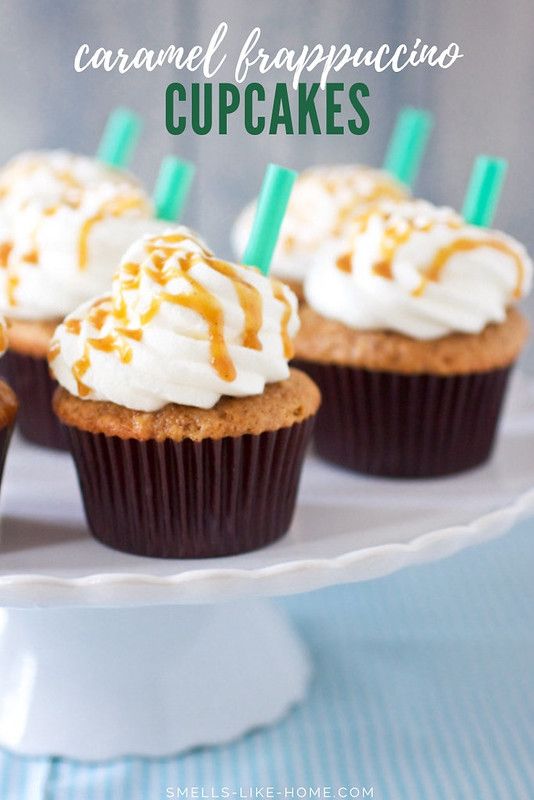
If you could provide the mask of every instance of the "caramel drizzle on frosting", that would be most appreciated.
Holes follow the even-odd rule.
[[[152,320],[165,302],[188,308],[198,314],[207,324],[211,364],[222,379],[229,382],[235,379],[237,373],[224,337],[224,309],[218,298],[190,273],[193,266],[204,263],[231,281],[233,285],[244,316],[241,345],[251,349],[262,350],[259,334],[263,320],[262,298],[259,290],[244,279],[233,265],[216,258],[203,248],[198,252],[180,253],[175,246],[188,237],[182,233],[150,238],[144,243],[148,259],[145,263],[127,262],[121,266],[113,298],[102,298],[90,309],[87,319],[89,324],[100,330],[111,316],[114,323],[111,331],[102,337],[90,337],[85,344],[82,357],[75,362],[72,369],[80,397],[87,397],[91,390],[83,380],[91,365],[90,352],[92,348],[108,353],[115,352],[123,363],[130,363],[134,354],[127,339],[141,341],[143,334],[142,328]],[[139,290],[142,272],[163,288],[139,316],[141,328],[132,328],[124,292]],[[293,309],[285,294],[283,284],[273,280],[273,296],[282,303],[281,334],[286,358],[292,358],[293,346],[287,330]],[[192,291],[175,294],[164,290],[172,280],[178,278],[186,280]],[[72,319],[64,323],[68,332],[78,336],[81,331],[82,320]],[[60,354],[55,342],[50,351],[51,362]]]
[[[427,267],[419,285],[413,292],[413,296],[422,296],[429,282],[439,282],[443,269],[451,258],[459,252],[466,252],[485,247],[493,249],[511,257],[515,264],[517,277],[513,295],[517,300],[521,297],[524,280],[525,268],[520,254],[504,241],[488,238],[482,239],[459,238],[437,252],[431,264]]]
[[[398,186],[393,183],[386,180],[375,180],[373,190],[366,194],[362,194],[353,189],[354,195],[350,201],[339,209],[338,218],[332,232],[335,237],[341,235],[346,226],[363,206],[366,210],[363,215],[367,217],[376,211],[379,204],[386,201],[399,202],[406,198],[406,193]],[[327,190],[330,194],[334,194],[340,189],[335,181],[330,181],[325,184]],[[352,186],[348,182],[348,186],[352,189]]]
[[[65,328],[67,332],[74,335],[78,335],[81,333],[81,329],[82,321],[79,319],[67,319],[64,323]]]
[[[83,222],[80,232],[78,243],[78,263],[81,270],[86,269],[88,261],[88,247],[89,237],[94,226],[107,217],[118,217],[122,215],[126,212],[133,209],[140,210],[145,210],[147,207],[146,201],[140,196],[132,195],[132,196],[121,198],[115,198],[103,204],[98,211]]]
[[[88,338],[85,344],[82,357],[73,364],[72,372],[77,384],[78,395],[82,398],[87,397],[92,390],[84,382],[84,378],[91,365],[90,350],[92,348],[108,353],[116,352],[123,363],[131,362],[133,355],[132,349],[116,331],[113,331],[101,338],[95,337]],[[100,331],[111,312],[109,297],[96,301],[89,311],[87,319],[90,325]],[[68,331],[76,335],[80,334],[82,321],[74,319],[65,323]],[[59,356],[59,348],[53,357]]]
[[[439,282],[445,266],[456,253],[470,251],[486,247],[499,251],[511,257],[515,263],[517,274],[517,280],[513,295],[517,299],[521,297],[524,280],[525,268],[520,254],[504,241],[490,237],[475,239],[460,237],[438,251],[422,276],[419,284],[412,292],[413,297],[421,297],[430,282]],[[406,227],[400,228],[394,224],[386,225],[381,250],[381,259],[372,266],[374,274],[388,280],[394,280],[392,265],[398,249],[404,244],[417,232],[427,232],[433,229],[439,222],[432,220],[422,223],[412,220],[406,220]],[[336,259],[336,267],[344,272],[352,273],[354,252],[345,252]],[[357,224],[357,234],[364,233],[375,210],[371,209],[360,217]],[[456,230],[462,227],[462,221],[452,218],[444,222],[448,228]]]
[[[13,244],[7,241],[3,241],[5,242],[0,243],[0,267],[4,268],[8,266],[9,258],[10,254],[13,248]]]
[[[284,357],[288,359],[292,358],[294,354],[294,346],[288,332],[288,326],[291,316],[292,308],[290,303],[285,295],[283,284],[279,281],[273,281],[274,285],[273,293],[275,298],[283,304],[284,308],[281,321],[281,334],[284,351]]]
[[[37,264],[39,260],[39,256],[37,251],[35,248],[23,255],[22,260],[27,263]]]
[[[113,198],[107,201],[92,215],[83,221],[78,240],[78,266],[81,271],[87,267],[89,238],[94,225],[108,217],[118,217],[131,210],[148,211],[148,205],[144,197],[132,190],[131,194]],[[57,213],[61,205],[77,210],[81,205],[82,197],[85,190],[83,185],[69,168],[59,169],[50,167],[52,175],[64,186],[65,192],[60,204],[46,207],[41,210],[42,217],[50,217]],[[31,175],[39,169],[41,161],[37,158],[12,168],[0,181],[0,199],[10,194],[17,181]],[[9,306],[16,306],[15,289],[21,283],[17,271],[17,264],[9,262],[13,246],[13,242],[5,242],[0,245],[0,267],[8,267],[12,275],[8,278],[7,299]],[[39,264],[40,255],[36,245],[20,258],[24,263]],[[38,224],[32,234],[34,242],[37,237],[39,225]],[[21,205],[26,207],[29,201]]]
[[[342,254],[338,257],[336,261],[336,265],[339,270],[350,274],[352,271],[352,254],[350,252]]]
[[[16,290],[20,283],[20,278],[16,275],[12,274],[8,274],[6,282],[6,295],[8,304],[11,308],[17,305],[16,294]]]
[[[205,259],[211,267],[232,281],[237,294],[244,315],[245,323],[242,335],[242,345],[250,349],[262,350],[262,346],[258,336],[262,325],[262,301],[260,293],[255,287],[243,280],[232,265],[227,262],[211,257]]]

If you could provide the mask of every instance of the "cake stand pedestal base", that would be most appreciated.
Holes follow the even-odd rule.
[[[109,609],[84,608],[0,610],[0,745],[22,754],[64,756],[78,759],[99,760],[130,754],[158,756],[180,752],[196,746],[227,742],[254,728],[275,722],[306,694],[310,672],[308,657],[282,614],[272,603],[255,601],[212,605]]]

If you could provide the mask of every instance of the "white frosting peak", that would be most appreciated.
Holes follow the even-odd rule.
[[[167,224],[153,219],[150,200],[137,182],[129,174],[106,166],[95,160],[60,151],[32,153],[21,156],[9,163],[0,174],[0,312],[14,318],[31,319],[51,319],[62,317],[86,299],[107,289],[119,258],[129,244],[143,232],[163,230]]]
[[[357,165],[333,165],[308,169],[302,172],[295,183],[272,263],[272,273],[289,280],[303,281],[318,248],[327,241],[338,238],[350,225],[352,219],[372,204],[387,199],[394,201],[405,199],[408,195],[407,189],[383,171]],[[234,248],[238,257],[243,254],[249,237],[255,211],[255,202],[244,209],[236,221],[232,235]]]
[[[352,328],[391,330],[419,339],[433,339],[456,332],[479,333],[488,323],[504,321],[508,307],[530,291],[532,278],[532,264],[523,246],[502,233],[465,224],[452,209],[434,207],[421,201],[394,205],[385,203],[354,220],[350,236],[329,243],[319,251],[305,283],[305,296],[310,305],[325,317],[337,320]]]
[[[156,236],[146,236],[136,241],[125,254],[113,282],[113,293],[80,306],[57,330],[50,352],[51,367],[60,384],[72,394],[94,400],[105,400],[136,410],[153,411],[171,403],[207,408],[214,406],[222,395],[248,396],[262,393],[266,383],[282,380],[289,376],[288,360],[292,354],[291,340],[298,330],[297,301],[292,292],[280,282],[265,277],[256,269],[219,260],[185,228],[180,227]]]

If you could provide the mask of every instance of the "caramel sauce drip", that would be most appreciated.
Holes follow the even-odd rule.
[[[393,274],[392,265],[391,261],[383,261],[376,263],[373,267],[373,272],[377,275],[385,279],[389,280],[393,280]]]
[[[149,274],[158,284],[165,286],[172,278],[180,276],[186,279],[193,292],[175,295],[164,291],[153,301],[149,310],[142,320],[143,324],[154,316],[159,308],[162,300],[192,310],[201,316],[207,324],[211,355],[211,364],[222,379],[229,382],[234,380],[237,373],[229,353],[224,336],[224,311],[217,298],[189,273],[192,266],[200,260],[201,256],[195,253],[188,253],[179,259],[179,267],[174,266],[160,251],[152,254],[152,260],[155,270],[149,270]]]
[[[288,234],[283,240],[283,245],[285,252],[289,254],[293,253],[295,249],[296,243],[294,236]]]
[[[130,276],[127,280],[121,280],[121,286],[126,290],[138,290],[140,283],[140,271],[141,273],[140,265],[134,262],[128,262],[121,267],[122,272]]]
[[[24,262],[33,264],[37,264],[39,261],[39,257],[38,253],[36,249],[33,249],[25,254],[22,258]]]
[[[97,330],[101,330],[105,322],[109,316],[109,311],[99,303],[93,306],[90,311],[88,317],[90,324],[94,326]]]
[[[207,322],[211,354],[211,362],[218,375],[224,380],[229,382],[234,380],[237,373],[233,362],[229,354],[224,335],[224,313],[222,307],[216,297],[191,276],[187,276],[188,281],[193,289],[193,293],[177,295],[163,292],[161,296],[162,300],[190,309],[199,314]]]
[[[20,282],[19,276],[13,274],[9,275],[8,273],[6,284],[6,290],[8,305],[12,307],[17,306],[17,301],[15,295],[16,290]]]
[[[78,190],[82,188],[79,182],[72,173],[72,172],[67,169],[62,170],[57,170],[55,174],[58,179],[67,186],[73,189],[77,189]]]
[[[336,261],[336,265],[338,269],[344,272],[348,273],[352,273],[352,253],[346,253],[339,256]]]
[[[467,252],[484,247],[488,247],[511,257],[515,263],[517,274],[516,286],[514,290],[514,296],[517,300],[521,297],[524,280],[525,268],[520,255],[505,242],[491,238],[479,239],[459,238],[437,252],[432,262],[425,271],[418,286],[413,292],[413,296],[418,297],[423,294],[429,282],[438,282],[445,266],[454,255],[460,252]]]
[[[377,181],[372,191],[367,195],[363,196],[359,194],[355,195],[351,201],[340,208],[338,214],[338,218],[333,230],[333,235],[341,235],[346,225],[354,216],[358,208],[364,207],[366,210],[362,216],[367,218],[376,211],[380,203],[387,201],[397,202],[403,200],[406,196],[400,188],[385,181]],[[332,182],[329,189],[327,181],[327,191],[332,194],[336,193],[338,188],[335,182]]]
[[[78,244],[78,259],[79,267],[82,271],[87,267],[88,259],[88,243],[90,234],[94,226],[101,221],[107,216],[118,217],[122,215],[127,211],[134,209],[144,209],[146,204],[142,197],[134,196],[126,198],[117,198],[103,204],[101,208],[93,215],[83,222],[80,232]]]
[[[0,267],[4,268],[8,266],[9,257],[13,248],[13,244],[10,242],[2,242],[0,245]]]
[[[127,306],[124,297],[122,293],[122,288],[119,288],[117,295],[113,300],[113,307],[112,311],[114,319],[121,323],[126,325],[128,321],[128,317]]]
[[[80,319],[67,319],[64,323],[65,328],[68,333],[75,335],[79,335],[81,331],[81,327],[82,323]]]
[[[74,363],[72,367],[72,372],[77,384],[77,389],[79,397],[82,399],[90,394],[91,390],[83,381],[83,379],[90,367],[90,359],[88,342],[85,344],[83,356]]]
[[[288,332],[288,325],[291,317],[292,309],[291,305],[285,295],[282,282],[277,281],[273,281],[273,293],[275,298],[283,304],[284,308],[281,320],[281,336],[283,344],[285,358],[290,359],[293,357],[294,353],[293,343]]]
[[[372,269],[374,274],[386,280],[394,280],[392,263],[398,249],[410,239],[414,233],[429,232],[437,223],[432,220],[425,223],[416,223],[412,220],[406,220],[405,226],[399,229],[394,223],[386,224],[381,249],[381,259],[373,265]],[[378,209],[371,207],[357,219],[357,234],[362,235],[367,229],[371,218]],[[336,262],[336,267],[344,272],[351,273],[354,254],[349,252],[339,256]],[[461,222],[452,218],[446,222],[448,228],[455,229],[460,228]],[[386,223],[390,217],[389,213],[385,217]]]
[[[7,348],[8,343],[7,339],[6,332],[4,325],[0,325],[0,353],[3,353]]]
[[[88,338],[88,344],[93,348],[106,353],[116,352],[119,356],[121,362],[126,364],[131,362],[133,356],[133,352],[131,348],[127,343],[123,342],[121,338],[111,333],[106,336],[101,338]]]
[[[262,350],[262,346],[259,340],[259,332],[261,328],[263,319],[262,306],[262,301],[260,293],[256,288],[242,279],[231,264],[212,257],[205,258],[210,265],[221,274],[231,279],[238,296],[239,301],[245,317],[245,323],[242,338],[243,346],[251,349]]]
[[[161,306],[162,298],[158,297],[152,300],[149,307],[146,312],[140,315],[140,319],[142,326],[147,325],[155,316],[158,312]]]
[[[117,327],[116,330],[119,335],[125,336],[132,339],[136,341],[141,341],[143,334],[141,329],[131,329],[121,328]]]

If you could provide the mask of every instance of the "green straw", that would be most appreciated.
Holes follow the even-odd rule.
[[[387,150],[383,166],[385,170],[405,185],[411,186],[417,177],[422,159],[433,123],[433,116],[429,111],[407,107],[399,113]]]
[[[157,218],[163,220],[175,221],[179,219],[189,191],[195,172],[195,167],[192,163],[181,160],[173,156],[168,156],[163,159],[155,186],[153,200]]]
[[[141,118],[133,112],[125,108],[117,108],[109,115],[97,152],[97,157],[103,162],[113,167],[119,168],[127,166],[139,136],[142,124]]]
[[[274,164],[269,164],[265,174],[257,204],[255,216],[248,242],[242,261],[243,264],[257,267],[264,275],[268,274],[271,261],[292,189],[297,176],[295,171],[283,168]]]
[[[508,165],[505,159],[495,158],[479,155],[475,160],[469,181],[464,201],[462,214],[466,222],[475,226],[486,227],[491,226],[496,210]]]

